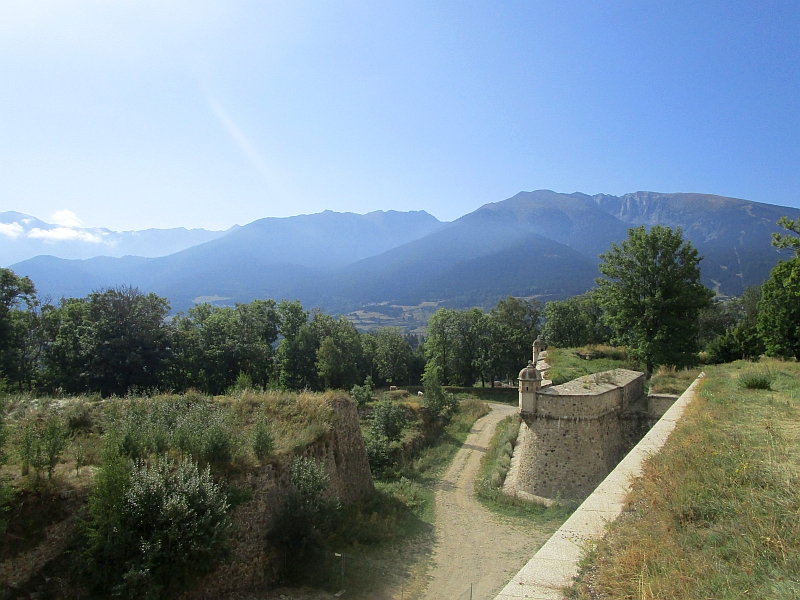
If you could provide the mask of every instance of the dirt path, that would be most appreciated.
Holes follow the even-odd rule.
[[[453,463],[437,487],[435,495],[435,543],[428,585],[424,596],[424,600],[454,600],[469,598],[469,589],[472,582],[474,600],[491,599],[534,554],[549,536],[529,522],[497,516],[485,509],[474,497],[474,481],[482,457],[500,420],[516,411],[516,406],[491,403],[491,412],[476,422],[465,443],[455,456]]]

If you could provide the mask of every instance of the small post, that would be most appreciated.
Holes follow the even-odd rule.
[[[471,582],[470,587],[470,600],[474,599],[473,598],[473,585]]]
[[[344,582],[345,580],[345,557],[344,553],[334,553],[335,557],[341,557],[341,588],[339,592],[334,596],[339,597],[345,592]]]

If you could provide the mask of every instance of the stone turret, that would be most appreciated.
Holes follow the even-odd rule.
[[[541,352],[544,348],[545,344],[538,335],[536,339],[533,343],[533,365],[535,366],[538,362],[539,356]]]
[[[518,377],[519,383],[519,410],[522,415],[535,414],[537,403],[537,393],[540,388],[542,379],[541,373],[537,370],[533,363],[529,362],[527,366],[521,370]]]

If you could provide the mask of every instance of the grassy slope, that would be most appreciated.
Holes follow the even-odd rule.
[[[447,468],[476,420],[488,411],[486,404],[477,398],[461,398],[460,409],[436,438],[403,467],[401,479],[392,481],[376,481],[376,494],[369,500],[342,508],[335,520],[334,530],[328,540],[328,547],[348,553],[354,566],[361,563],[360,578],[352,577],[349,589],[392,589],[407,573],[421,575],[424,561],[417,560],[429,551],[428,533],[433,519],[433,487],[441,473]],[[91,485],[94,465],[99,462],[100,439],[103,429],[103,414],[113,403],[101,403],[92,398],[72,398],[57,402],[72,437],[51,480],[34,476],[21,476],[19,459],[15,450],[17,424],[38,414],[41,403],[29,397],[14,397],[10,407],[12,436],[8,447],[10,462],[3,470],[16,492],[10,508],[10,526],[6,534],[0,534],[0,561],[12,558],[34,547],[43,540],[45,528],[79,511]],[[244,391],[236,396],[216,397],[214,402],[225,411],[235,447],[231,463],[214,465],[215,472],[223,476],[243,473],[263,462],[286,461],[329,430],[332,416],[326,401],[342,394],[336,391],[323,394]],[[257,460],[249,446],[251,432],[258,410],[269,415],[275,440],[275,450],[265,461]],[[74,462],[75,446],[79,441],[86,448],[85,466],[77,475]],[[160,404],[177,397],[163,396],[139,402]]]
[[[706,369],[707,379],[663,450],[646,462],[643,476],[636,481],[623,516],[611,526],[607,537],[588,553],[580,580],[569,593],[572,598],[800,598],[800,407],[800,364],[764,361],[758,366],[740,362]],[[740,384],[739,375],[765,368],[771,369],[772,390],[747,390]]]
[[[606,347],[601,347],[604,351],[599,353],[600,357],[587,360],[579,356],[578,353],[593,350],[597,348],[563,348],[548,347],[546,361],[552,366],[547,373],[547,377],[552,380],[554,385],[558,385],[586,375],[618,368],[632,368],[625,359],[624,349],[617,349]]]

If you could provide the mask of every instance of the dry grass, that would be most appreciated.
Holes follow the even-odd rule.
[[[657,394],[682,394],[700,374],[701,370],[697,368],[677,370],[675,366],[665,366],[661,365],[651,377],[650,382],[650,393]]]
[[[623,516],[612,525],[607,536],[586,556],[580,580],[570,592],[571,598],[800,598],[800,413],[797,402],[800,386],[800,365],[793,363],[772,363],[775,380],[772,392],[740,389],[737,373],[747,367],[741,363],[710,368],[698,398],[693,401],[664,449],[645,463],[643,476],[636,481]]]

